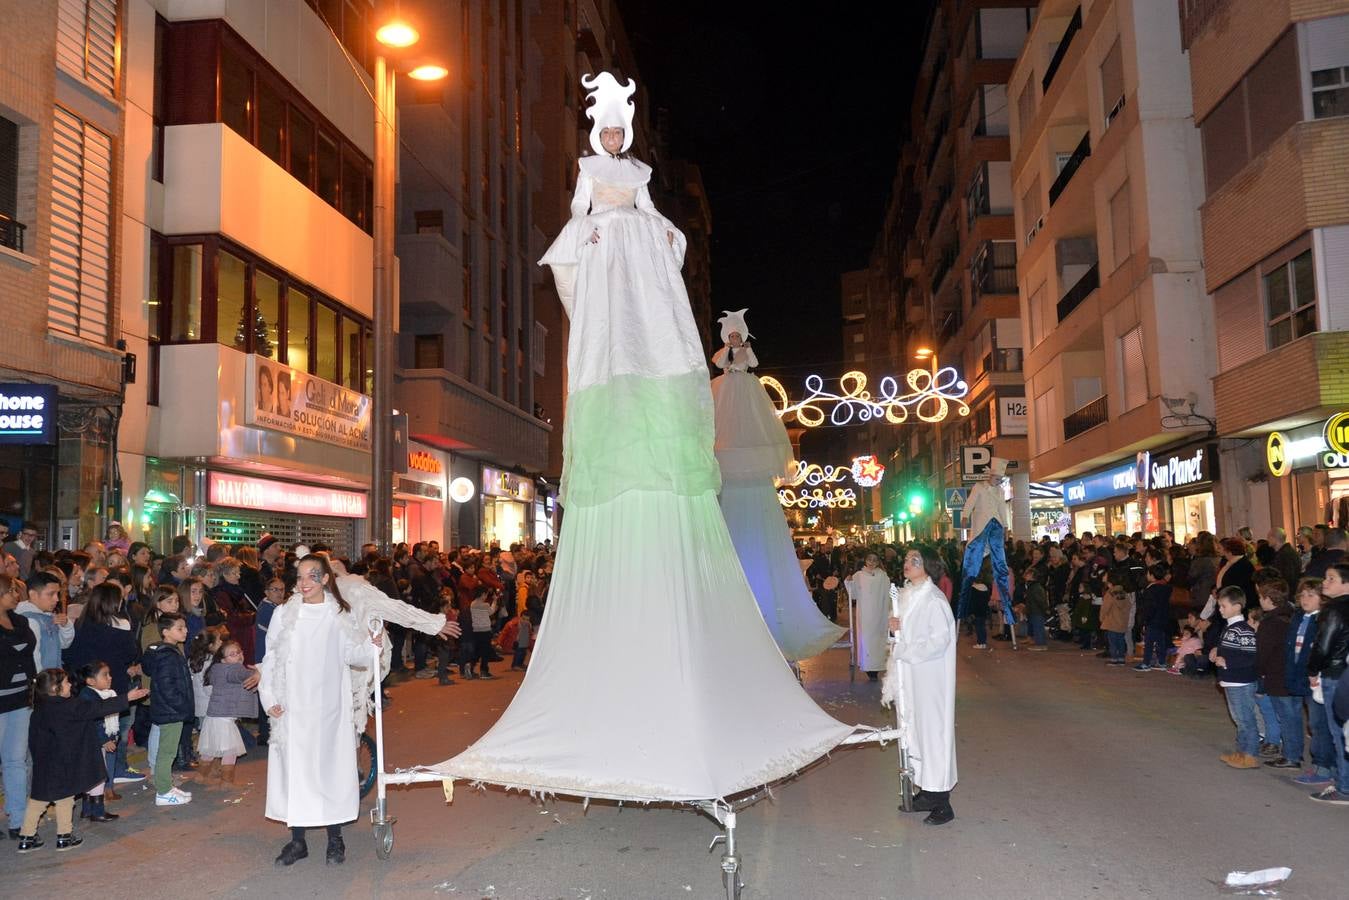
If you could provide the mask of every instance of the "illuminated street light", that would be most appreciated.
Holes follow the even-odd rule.
[[[419,33],[411,26],[399,20],[386,24],[377,30],[376,37],[378,41],[388,47],[400,49],[414,45],[419,39]]]
[[[928,359],[934,356],[934,352],[931,348],[925,347],[920,347],[916,350],[914,355],[916,359],[923,360]]]
[[[444,79],[448,76],[448,69],[443,66],[432,64],[426,64],[415,67],[408,73],[408,77],[417,80],[426,82]]]

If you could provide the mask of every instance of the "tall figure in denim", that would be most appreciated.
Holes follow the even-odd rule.
[[[966,547],[963,561],[957,620],[971,613],[969,607],[971,584],[979,572],[986,554],[990,556],[995,582],[1000,592],[1004,621],[1009,624],[1014,621],[1011,609],[1013,591],[1005,554],[1006,529],[1010,521],[1010,513],[1002,492],[1002,482],[1007,466],[1007,460],[995,456],[991,461],[986,481],[977,483],[969,492],[964,512],[968,518],[971,537]]]

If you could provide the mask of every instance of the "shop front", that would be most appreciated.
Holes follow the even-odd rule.
[[[483,466],[481,480],[482,524],[482,545],[485,549],[494,542],[505,548],[514,543],[525,543],[533,538],[536,491],[533,479],[506,471]]]
[[[1275,518],[1276,523],[1281,520],[1289,532],[1302,525],[1324,523],[1343,528],[1349,526],[1349,410],[1320,422],[1284,431],[1269,432],[1264,440],[1265,469],[1272,478],[1269,485],[1274,502],[1270,506],[1284,513]]]
[[[1159,500],[1155,510],[1164,518],[1163,529],[1172,531],[1177,542],[1183,543],[1202,531],[1217,534],[1215,485],[1218,480],[1219,454],[1217,444],[1205,443],[1185,446],[1175,450],[1142,452],[1138,455],[1139,473],[1146,473],[1146,479],[1140,477],[1140,487],[1148,496]]]
[[[407,472],[394,476],[394,500],[392,538],[395,543],[406,542],[410,544],[433,541],[446,545],[446,514],[448,461],[444,452],[416,442],[408,442]]]
[[[1184,542],[1200,531],[1217,532],[1214,486],[1218,479],[1218,451],[1215,443],[1185,445],[1174,449],[1139,452],[1133,459],[1063,482],[1063,501],[1068,510],[1074,532],[1154,536],[1166,530],[1172,531],[1177,541]]]
[[[200,547],[206,540],[237,545],[253,544],[267,532],[286,545],[323,543],[343,555],[355,554],[365,539],[370,471],[370,397],[357,391],[259,355],[242,353],[215,343],[161,347],[160,427],[152,429],[143,477],[142,526],[151,545],[167,553],[175,536],[185,534]]]

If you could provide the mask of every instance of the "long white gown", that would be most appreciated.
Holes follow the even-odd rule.
[[[788,473],[793,458],[790,440],[765,391],[751,370],[758,363],[751,347],[723,347],[712,359],[724,372],[711,382],[716,424],[715,453],[723,480],[719,503],[738,556],[760,610],[786,660],[795,661],[815,656],[836,642],[845,630],[823,616],[808,592],[773,479]]]
[[[859,669],[868,672],[879,672],[884,670],[888,654],[888,620],[891,610],[890,588],[891,583],[884,569],[878,566],[875,570],[861,569],[849,576],[850,595],[855,601],[853,613],[856,617],[855,636]]]
[[[562,489],[566,514],[544,619],[525,681],[496,725],[462,754],[430,768],[450,777],[542,792],[638,801],[699,801],[726,797],[787,776],[828,752],[854,730],[826,715],[798,685],[767,629],[739,564],[717,501],[718,471],[713,452],[713,408],[702,350],[681,275],[684,236],[653,208],[647,191],[650,168],[634,159],[583,157],[570,221],[545,255],[571,319]]]
[[[352,692],[353,668],[370,664],[369,645],[360,639],[361,631],[351,613],[342,614],[330,593],[321,604],[308,604],[294,600],[281,606],[274,615],[269,630],[268,652],[259,666],[261,677],[259,692],[265,709],[280,705],[284,713],[272,721],[285,727],[274,730],[269,741],[265,816],[293,827],[314,827],[355,821],[359,812]]]
[[[956,661],[956,627],[949,600],[931,580],[903,588],[899,593],[897,614],[902,624],[894,639],[883,688],[883,701],[899,699],[900,723],[914,771],[914,781],[921,789],[932,792],[950,791],[957,781],[954,724]]]

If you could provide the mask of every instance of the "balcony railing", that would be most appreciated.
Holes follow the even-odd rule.
[[[1013,242],[985,242],[975,255],[975,261],[971,267],[972,301],[977,302],[980,297],[987,294],[1017,294],[1017,287],[1015,249]]]
[[[1106,395],[1102,395],[1064,418],[1063,423],[1065,441],[1069,440],[1085,432],[1106,422],[1108,417],[1108,403]]]
[[[1076,34],[1082,28],[1082,17],[1080,6],[1074,13],[1067,26],[1061,38],[1054,55],[1050,62],[1042,79],[1042,92],[1047,92]]]
[[[953,266],[958,252],[956,247],[952,246],[940,257],[931,282],[931,293],[935,298],[946,276]]]
[[[1069,183],[1084,161],[1091,156],[1090,133],[1083,135],[1081,140],[1049,189],[1049,202],[1052,207]]]
[[[1089,295],[1099,287],[1099,263],[1094,263],[1079,279],[1075,285],[1060,299],[1057,305],[1057,317],[1059,322],[1063,322]]]
[[[24,253],[24,237],[27,226],[0,212],[0,245],[20,253]]]

